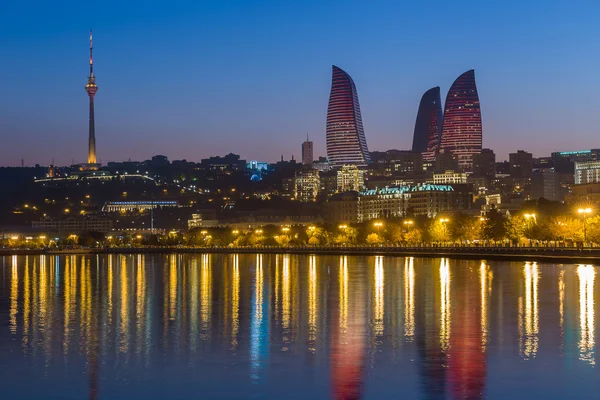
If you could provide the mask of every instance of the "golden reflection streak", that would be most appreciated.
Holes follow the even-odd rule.
[[[129,322],[128,295],[129,297],[128,288],[127,261],[125,256],[121,257],[120,280],[120,342],[119,351],[122,353],[127,353],[129,342]]]
[[[18,303],[18,286],[19,280],[18,275],[17,256],[13,256],[12,259],[11,280],[10,303],[10,331],[13,335],[17,333],[17,325]]]
[[[291,293],[290,289],[291,285],[290,280],[290,257],[287,253],[283,257],[282,282],[282,325],[284,332],[283,331],[284,338],[283,336],[284,347],[289,341],[289,337],[291,310]]]
[[[29,257],[26,256],[25,259],[24,276],[23,293],[23,332],[22,345],[24,349],[28,346],[29,331],[30,309],[30,299],[31,295],[30,291],[31,287],[29,269]]]
[[[525,293],[524,300],[520,296],[519,301],[520,320],[519,318],[520,348],[521,355],[526,359],[532,358],[536,356],[538,349],[539,319],[538,306],[538,297],[539,269],[536,263],[526,262],[524,267]]]
[[[136,334],[138,339],[137,352],[140,355],[142,348],[142,333],[144,329],[145,317],[145,310],[146,294],[145,296],[146,278],[144,256],[140,253],[137,258],[136,273]]]
[[[384,286],[385,282],[383,263],[383,256],[376,256],[375,260],[374,279],[375,286],[373,307],[374,305],[373,318],[374,333],[377,337],[383,335],[384,329],[384,315],[385,311],[384,296]]]
[[[404,318],[405,336],[410,339],[414,338],[415,330],[415,293],[414,289],[415,282],[414,259],[413,257],[405,258],[404,279]]]
[[[232,350],[235,350],[238,344],[239,320],[239,306],[240,300],[239,296],[240,284],[239,259],[239,255],[234,253],[233,258],[232,298],[232,325],[231,342]]]
[[[40,333],[44,334],[46,330],[47,314],[48,309],[47,300],[47,276],[46,259],[42,254],[39,258],[39,269],[38,292],[38,301],[39,305],[38,314],[38,328]]]
[[[348,325],[348,279],[347,256],[343,256],[340,258],[339,275],[339,284],[340,288],[339,295],[340,311],[339,316],[340,320],[339,321],[341,341],[342,343],[346,343],[346,336]]]
[[[263,258],[262,254],[257,254],[256,259],[255,297],[254,304],[254,314],[251,321],[250,344],[250,376],[253,381],[257,381],[259,379],[260,361],[261,353],[260,355],[261,337],[261,328],[263,321],[263,299],[264,283],[263,262]]]
[[[171,254],[169,261],[169,320],[175,320],[177,301],[177,267],[177,263],[176,254]]]
[[[312,254],[309,258],[309,283],[308,304],[309,308],[308,312],[309,346],[309,351],[314,352],[315,348],[314,343],[316,339],[317,331],[317,280],[316,257]]]
[[[197,346],[199,319],[199,288],[201,284],[198,277],[199,276],[198,257],[193,257],[191,261],[191,267],[189,283],[190,291],[190,339],[190,343],[193,350],[195,350]]]
[[[565,273],[564,269],[560,269],[558,286],[559,292],[559,309],[560,321],[561,337],[564,333],[564,311],[565,289],[565,282],[564,273]]]
[[[579,350],[580,354],[579,359],[587,362],[592,365],[595,365],[595,356],[594,352],[595,342],[595,322],[594,299],[594,291],[595,269],[592,265],[579,265],[576,272],[579,279],[579,303],[580,331]]]
[[[113,274],[113,255],[109,255],[108,259],[107,284],[107,295],[108,299],[107,301],[108,305],[107,310],[107,320],[110,325],[112,325],[113,298],[113,279],[114,281]]]
[[[63,349],[63,353],[66,355],[69,349],[70,326],[71,308],[71,302],[72,292],[75,288],[72,285],[72,270],[71,261],[70,257],[65,257],[64,284],[64,318]]]
[[[446,258],[442,258],[440,265],[440,303],[441,307],[440,320],[440,343],[441,349],[445,351],[449,349],[450,344],[451,330],[451,277],[449,265],[449,260]]]
[[[91,307],[92,300],[91,287],[91,275],[89,261],[86,266],[86,257],[81,257],[81,266],[80,279],[81,283],[80,294],[80,329],[81,333],[86,339],[86,343],[89,343],[91,326],[91,316],[92,312]]]
[[[201,337],[206,340],[210,335],[210,324],[212,309],[212,276],[211,272],[210,259],[208,254],[203,254],[202,258],[201,285],[200,289],[201,305],[201,312],[200,316],[201,320]]]
[[[486,346],[488,342],[489,335],[488,316],[488,304],[492,289],[491,282],[493,278],[493,272],[486,263],[482,261],[480,267],[480,279],[481,311],[481,318],[482,346]]]

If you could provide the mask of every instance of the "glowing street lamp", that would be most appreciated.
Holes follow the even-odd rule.
[[[375,222],[374,225],[377,229],[379,234],[380,230],[380,229],[383,225],[383,223],[378,221],[379,222]]]
[[[235,235],[238,235],[239,234],[239,230],[234,230],[231,232]]]
[[[344,230],[348,228],[348,226],[344,224],[340,225],[337,227],[342,230]]]
[[[447,233],[447,228],[446,224],[451,220],[447,218],[440,218],[439,222],[442,224],[444,231],[444,237],[446,237]]]
[[[264,233],[263,232],[263,230],[261,229],[257,229],[256,228],[255,233],[260,234]]]
[[[288,231],[289,233],[290,229],[289,227],[284,227],[283,226],[282,231],[287,233]]]

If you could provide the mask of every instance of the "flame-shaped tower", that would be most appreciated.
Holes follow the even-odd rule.
[[[89,137],[88,160],[88,165],[96,164],[96,154],[95,131],[94,108],[94,98],[98,88],[95,82],[95,76],[93,70],[93,51],[92,32],[91,29],[89,38],[90,44],[90,56],[89,58],[90,72],[87,83],[85,87],[89,97]]]

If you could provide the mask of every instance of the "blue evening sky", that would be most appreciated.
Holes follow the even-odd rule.
[[[300,158],[300,146],[307,133],[315,143],[315,156],[325,155],[325,123],[332,63],[351,74],[357,86],[369,150],[410,149],[418,103],[423,92],[439,84],[444,96],[456,76],[474,67],[483,111],[483,146],[493,148],[501,161],[511,152],[521,148],[541,157],[555,150],[574,150],[600,147],[598,120],[600,77],[600,1],[365,1],[198,1],[29,1],[5,0],[0,3],[0,165],[37,164],[82,162],[86,161],[88,104],[84,87],[88,73],[88,30],[93,27],[95,68],[99,89],[96,98],[96,126],[98,157],[103,161],[142,160],[161,153],[172,159],[199,160],[210,155],[236,152],[244,158],[274,161],[281,156]]]

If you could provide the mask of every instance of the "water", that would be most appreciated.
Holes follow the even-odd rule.
[[[250,398],[281,399],[533,399],[597,399],[600,395],[600,381],[596,363],[597,292],[595,286],[598,269],[592,266],[391,257],[263,255],[171,255],[52,256],[0,257],[0,392],[5,399],[125,399],[206,398],[227,399]]]

